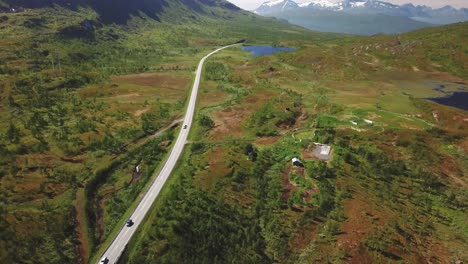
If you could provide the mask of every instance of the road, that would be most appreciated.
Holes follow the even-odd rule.
[[[102,256],[108,258],[110,263],[116,263],[123,252],[126,246],[132,237],[136,232],[139,226],[150,209],[153,203],[158,196],[165,183],[173,170],[182,152],[187,140],[194,116],[195,108],[202,72],[203,65],[206,59],[212,55],[226,48],[241,44],[233,44],[218,49],[210,53],[201,59],[198,65],[189,103],[186,112],[182,128],[176,142],[173,147],[169,156],[159,174],[152,184],[150,188],[146,193],[141,201],[130,217],[133,221],[134,225],[130,227],[124,226]]]

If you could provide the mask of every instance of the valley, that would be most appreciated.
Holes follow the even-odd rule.
[[[294,53],[284,53],[252,59],[245,51],[233,50],[216,55],[213,63],[225,65],[223,69],[230,69],[228,79],[207,73],[199,102],[199,121],[191,140],[193,145],[182,166],[175,171],[179,182],[170,185],[168,202],[160,202],[144,228],[145,234],[137,235],[124,260],[132,263],[169,261],[203,263],[215,259],[219,264],[234,261],[246,263],[322,263],[328,259],[340,263],[403,262],[418,263],[428,261],[445,262],[467,258],[463,251],[464,239],[458,234],[466,234],[464,211],[440,202],[445,201],[440,191],[448,186],[461,201],[466,185],[466,112],[433,104],[423,99],[424,94],[436,92],[426,84],[450,79],[454,86],[463,79],[453,75],[448,79],[435,72],[389,67],[394,62],[370,66],[364,63],[354,67],[354,71],[338,66],[354,62],[353,55],[345,55],[361,42],[357,42],[338,52],[333,45],[307,46]],[[304,153],[315,142],[331,145],[333,158],[327,162],[307,158]],[[294,168],[290,160],[299,156],[305,168]],[[326,55],[326,63],[301,61]],[[351,120],[373,120],[372,127],[363,122],[353,125]],[[258,243],[264,243],[265,251],[255,251]],[[213,122],[202,123],[200,117],[208,116]],[[249,245],[241,247],[224,247],[230,245]],[[419,61],[417,68],[426,64]],[[212,219],[212,210],[217,217]]]
[[[223,1],[155,1],[115,2],[117,12],[84,0],[71,7],[64,1],[26,1],[10,6],[13,1],[1,1],[0,28],[0,221],[0,262],[5,263],[97,263],[129,218],[134,219],[133,235],[118,263],[451,263],[467,261],[467,189],[468,115],[464,108],[445,106],[427,99],[445,97],[468,91],[467,23],[427,28],[402,34],[367,37],[315,32],[274,19],[257,16]],[[185,130],[183,121],[199,61],[211,51],[245,39],[244,45],[292,48],[286,52],[254,56],[237,45],[210,56],[201,73],[192,126]],[[147,203],[148,214],[135,217],[131,215],[147,192],[175,147],[182,153],[153,204]],[[188,137],[183,152],[178,138],[183,133]]]
[[[366,36],[380,34],[397,34],[433,26],[468,21],[468,8],[462,8],[458,9],[448,5],[441,8],[434,8],[424,5],[414,5],[410,3],[397,5],[386,1],[374,0],[319,0],[296,2],[292,0],[276,0],[272,1],[267,1],[254,10],[255,14],[282,19],[290,23],[314,30],[325,32],[343,33]]]

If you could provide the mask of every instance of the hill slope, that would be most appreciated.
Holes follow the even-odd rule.
[[[55,263],[86,262],[98,246],[106,238],[147,183],[165,153],[173,137],[172,125],[180,116],[195,65],[206,52],[220,45],[246,39],[261,42],[296,42],[314,40],[319,42],[336,36],[312,33],[304,29],[242,11],[225,1],[199,0],[129,1],[3,1],[0,16],[0,119],[0,212],[0,263]],[[143,173],[133,174],[134,167],[140,163]]]
[[[116,22],[119,23],[124,23],[132,16],[146,15],[151,18],[158,20],[158,15],[164,13],[164,8],[168,8],[172,4],[178,3],[195,12],[203,13],[205,7],[220,7],[228,10],[239,11],[240,9],[236,6],[224,0],[206,0],[202,1],[192,0],[173,0],[169,1],[165,0],[159,1],[137,0],[133,1],[121,0],[105,0],[101,1],[97,0],[76,0],[72,1],[66,0],[49,0],[45,1],[25,0],[6,0],[5,3],[10,8],[40,8],[58,6],[71,9],[76,9],[79,7],[88,7],[97,12],[101,21],[108,23]]]
[[[211,58],[203,81],[206,96],[200,97],[199,112],[190,148],[175,173],[174,184],[168,188],[167,199],[159,203],[129,246],[123,261],[130,263],[336,263],[439,263],[462,262],[467,259],[468,228],[466,221],[468,174],[468,112],[437,104],[423,98],[446,95],[461,90],[468,92],[467,51],[467,22],[454,25],[426,29],[395,36],[352,37],[323,42],[303,42],[296,52],[252,58],[246,52],[231,50]],[[318,144],[331,146],[331,160],[320,160],[327,148]],[[300,158],[301,164],[293,164],[293,158]]]

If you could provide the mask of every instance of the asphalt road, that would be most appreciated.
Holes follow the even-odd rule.
[[[153,203],[158,196],[166,181],[169,177],[177,162],[182,152],[187,140],[192,123],[195,110],[195,106],[201,78],[203,64],[208,57],[226,48],[241,44],[235,44],[220,48],[210,53],[201,59],[198,66],[189,103],[182,127],[181,131],[173,148],[165,164],[152,184],[150,188],[144,196],[130,218],[135,223],[130,227],[124,226],[110,245],[100,259],[106,256],[109,260],[109,263],[116,263],[130,240],[143,220],[145,216],[150,209]]]

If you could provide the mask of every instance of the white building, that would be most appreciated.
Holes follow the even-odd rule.
[[[364,119],[363,120],[366,124],[371,126],[374,125],[374,122],[370,120]]]
[[[299,160],[301,159],[295,158],[292,159],[292,164],[295,166],[302,167],[303,165],[303,163]]]

